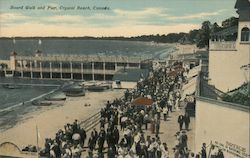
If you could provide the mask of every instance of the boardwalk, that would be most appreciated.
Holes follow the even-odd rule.
[[[173,148],[175,147],[176,139],[175,135],[178,130],[179,132],[179,124],[177,123],[178,117],[180,114],[184,114],[185,105],[183,104],[182,103],[179,110],[173,110],[173,112],[169,114],[169,115],[166,122],[165,120],[164,122],[162,114],[161,117],[160,132],[159,136],[161,140],[162,143],[166,142],[168,146],[169,152],[169,158],[173,158],[174,157],[174,153]],[[190,117],[190,121],[189,130],[187,133],[188,139],[188,147],[190,151],[191,152],[189,153],[194,152],[195,145],[194,141],[196,140],[194,139],[195,133],[195,119],[194,117]],[[188,94],[194,90],[195,89],[196,77],[194,78],[190,78],[189,83],[184,86],[183,85],[184,89],[182,89],[182,95],[184,95]],[[87,145],[88,139],[90,136],[91,131],[90,129],[87,133],[87,139],[85,142],[85,147],[81,157],[86,158],[88,154],[88,150]],[[147,130],[146,131],[143,125],[143,130],[145,137],[148,136],[155,137],[155,134],[152,134],[150,130],[150,125],[149,125]],[[97,129],[98,132],[100,130],[100,126],[98,123],[96,127],[92,127]],[[105,153],[107,152],[107,145],[105,142]],[[97,150],[95,150],[94,153],[97,153]],[[104,156],[107,157],[107,154]],[[122,133],[121,130],[120,133]]]
[[[177,62],[170,67],[161,67],[154,69],[151,75],[145,80],[138,82],[136,89],[125,91],[124,98],[120,99],[110,100],[104,105],[99,114],[95,114],[94,116],[82,123],[77,121],[72,124],[68,124],[61,130],[56,133],[57,136],[55,140],[51,139],[46,140],[45,145],[45,149],[41,151],[40,156],[59,155],[70,156],[71,154],[77,157],[95,157],[99,155],[100,158],[106,157],[113,158],[117,156],[124,158],[125,155],[130,157],[143,155],[149,158],[159,158],[162,156],[165,158],[176,156],[176,154],[187,157],[194,149],[194,118],[189,119],[189,116],[185,114],[187,102],[190,100],[186,98],[188,94],[193,94],[196,86],[196,75],[191,73],[189,74],[187,70],[183,68],[181,62]],[[180,131],[178,122],[181,120],[183,122],[192,122],[188,131]],[[162,114],[168,111],[169,115],[166,121],[164,120]],[[191,111],[193,111],[194,102],[191,100],[192,107]],[[148,123],[148,130],[144,127]],[[85,129],[87,133],[87,140],[85,134]],[[193,112],[188,113],[193,116]],[[175,148],[175,152],[172,150]]]

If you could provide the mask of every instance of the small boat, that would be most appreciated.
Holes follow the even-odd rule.
[[[35,100],[31,102],[33,103],[32,104],[36,106],[48,106],[52,105],[52,102],[44,101],[39,100]]]
[[[87,87],[87,90],[92,91],[102,91],[108,89],[107,87],[98,85],[94,85]]]
[[[109,89],[113,86],[112,85],[108,83],[103,83],[91,82],[87,84],[84,84],[85,89],[89,90],[90,91],[101,91]]]
[[[70,97],[74,97],[85,96],[85,92],[76,92],[78,93],[72,92],[66,92],[65,95]]]
[[[82,82],[81,85],[83,87],[86,89],[91,86],[96,85],[98,83],[95,81],[89,81],[87,82]]]
[[[3,88],[12,89],[20,89],[22,87],[14,84],[3,84],[2,86]]]
[[[63,94],[57,94],[53,95],[50,95],[46,97],[45,96],[45,100],[52,101],[62,101],[66,100],[66,96]]]
[[[85,90],[81,87],[73,87],[69,88],[62,91],[64,92],[66,96],[75,97],[81,96],[85,96]]]

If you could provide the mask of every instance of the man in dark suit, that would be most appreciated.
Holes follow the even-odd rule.
[[[98,153],[102,155],[103,153],[103,149],[106,136],[106,134],[104,128],[101,128],[100,132],[99,133],[98,142],[99,150],[98,148]]]
[[[188,113],[186,112],[184,116],[184,122],[186,131],[187,130],[189,129],[190,117]]]
[[[201,154],[201,158],[207,158],[206,147],[206,143],[203,143],[202,145]]]
[[[182,129],[183,124],[184,120],[184,116],[183,115],[179,115],[178,120],[180,132]]]

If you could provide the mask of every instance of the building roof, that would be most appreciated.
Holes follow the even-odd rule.
[[[197,85],[196,94],[199,97],[206,98],[212,100],[220,102],[226,102],[231,104],[229,105],[238,106],[239,106],[243,108],[245,107],[248,109],[250,108],[249,101],[250,97],[250,93],[249,89],[250,83],[246,83],[239,87],[227,93],[225,93],[221,91],[212,85],[210,85],[209,86],[208,81],[204,80],[202,72],[200,75],[199,73]]]
[[[236,9],[249,8],[250,6],[250,1],[248,0],[237,0],[234,8]]]
[[[229,92],[225,95],[222,98],[223,101],[231,102],[234,103],[250,107],[249,100],[250,102],[250,93],[249,89],[250,87],[250,83],[246,83],[237,88]]]
[[[115,80],[126,81],[131,82],[135,82],[139,81],[141,77],[145,78],[148,77],[149,73],[149,70],[147,69],[122,69],[120,70],[114,74],[113,78],[114,82]]]
[[[239,103],[239,102],[232,101],[230,96],[227,96],[226,101],[224,97],[220,97],[224,94],[218,94],[221,92],[216,92],[216,88],[212,86],[207,84],[207,82],[204,82],[203,78],[201,74],[199,74],[198,77],[196,92],[196,99],[199,101],[207,102],[216,106],[220,106],[228,108],[242,111],[247,112],[249,113],[250,111],[249,100],[247,102],[247,96],[242,97],[242,96],[243,95],[238,95],[235,97],[232,98],[235,99],[242,99],[243,98],[244,103],[242,105],[242,102]],[[249,95],[248,98],[249,99]]]

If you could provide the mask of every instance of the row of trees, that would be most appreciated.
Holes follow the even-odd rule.
[[[238,18],[234,17],[232,17],[223,21],[221,26],[219,26],[216,22],[212,24],[210,21],[204,21],[202,24],[201,28],[198,30],[192,30],[190,31],[188,36],[190,41],[193,43],[196,43],[197,46],[201,48],[206,47],[209,45],[209,40],[211,33],[215,33],[227,28],[237,25],[238,25]]]
[[[147,35],[132,37],[128,38],[122,37],[102,37],[99,39],[118,40],[124,40],[143,41],[152,41],[160,43],[174,43],[178,42],[182,43],[195,44],[200,48],[208,47],[209,43],[209,40],[211,33],[215,33],[224,29],[230,27],[234,26],[238,24],[238,18],[234,17],[232,17],[223,21],[221,26],[220,26],[215,22],[216,23],[212,23],[209,21],[204,21],[200,29],[196,29],[192,30],[188,33],[182,33],[184,32],[178,33],[170,33],[166,35],[165,34],[161,35],[157,34],[158,35]]]

